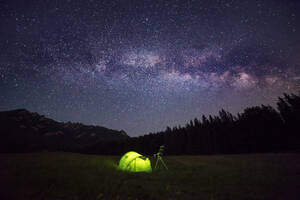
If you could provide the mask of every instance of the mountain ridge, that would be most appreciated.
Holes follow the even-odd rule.
[[[10,152],[14,151],[18,152],[29,151],[52,150],[75,151],[86,146],[92,145],[96,143],[103,142],[121,140],[128,138],[129,137],[124,130],[118,131],[100,126],[90,125],[85,125],[81,123],[65,122],[59,122],[41,115],[36,112],[31,112],[25,109],[14,109],[16,110],[0,111],[0,136],[1,140],[0,145],[0,152]]]

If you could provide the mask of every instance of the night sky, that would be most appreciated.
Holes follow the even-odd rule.
[[[99,125],[114,129],[125,130],[130,136],[134,136],[164,130],[166,126],[183,125],[192,118],[210,114],[215,115],[222,108],[234,114],[242,112],[245,107],[264,104],[276,105],[277,97],[284,93],[298,93],[300,89],[300,36],[299,1],[255,0],[244,1],[240,0],[175,0],[171,1],[163,0],[120,0],[53,0],[19,1],[5,0],[0,2],[0,111],[22,108],[39,113],[58,121],[79,122],[90,125]]]

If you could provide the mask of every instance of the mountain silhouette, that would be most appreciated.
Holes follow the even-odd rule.
[[[99,126],[86,125],[79,123],[73,123],[69,122],[65,123],[56,121],[34,112],[31,112],[25,109],[16,109],[18,110],[4,111],[0,112],[0,152],[23,152],[34,151],[49,150],[54,151],[58,150],[69,151],[76,151],[81,148],[101,142],[105,142],[123,140],[129,137],[124,130],[118,131]]]

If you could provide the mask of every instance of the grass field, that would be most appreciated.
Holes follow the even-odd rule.
[[[118,156],[106,156],[86,155],[71,153],[30,153],[26,154],[0,154],[0,199],[7,200],[11,199],[56,200],[72,199],[77,200],[102,199],[200,199],[218,200],[233,199],[239,200],[246,199],[261,199],[265,200],[288,199],[300,199],[300,154],[266,154],[244,155],[204,156],[171,156],[164,159],[169,168],[169,172],[163,169],[150,173],[128,173],[117,170]]]

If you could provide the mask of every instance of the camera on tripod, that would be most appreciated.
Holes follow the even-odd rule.
[[[163,165],[165,167],[168,171],[168,169],[164,162],[162,158],[162,156],[164,152],[164,145],[161,145],[159,149],[158,153],[154,154],[154,158],[158,159],[156,161],[155,170],[157,168],[159,160]]]

